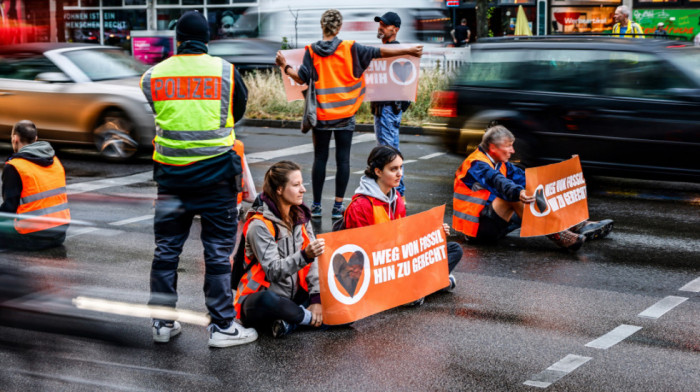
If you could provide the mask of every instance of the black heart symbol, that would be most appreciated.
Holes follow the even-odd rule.
[[[359,280],[359,276],[355,277],[351,276],[351,266],[364,266],[364,256],[360,251],[356,251],[351,255],[350,260],[346,260],[342,254],[336,254],[333,259],[332,263],[335,276],[337,280],[351,297],[351,298],[356,294],[356,290]]]
[[[540,213],[543,213],[547,210],[548,206],[544,194],[543,189],[539,188],[541,189],[538,189],[535,196],[536,198],[536,206]]]
[[[413,71],[413,67],[412,63],[408,61],[404,62],[397,62],[392,63],[392,69],[395,75],[403,82],[407,81],[411,75]]]

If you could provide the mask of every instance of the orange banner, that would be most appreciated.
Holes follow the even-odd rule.
[[[325,240],[325,253],[318,258],[319,277],[324,324],[333,325],[346,324],[385,310],[414,301],[447,286],[449,279],[445,233],[443,229],[444,204],[427,211],[404,218],[376,225],[317,235]]]
[[[525,205],[520,237],[540,236],[559,232],[585,220],[589,218],[587,202],[587,190],[578,155],[568,160],[554,164],[526,169],[526,190],[528,194],[535,194],[537,202]]]
[[[394,101],[398,100],[415,102],[417,94],[418,81],[420,65],[420,59],[412,56],[399,56],[395,57],[373,59],[368,69],[364,71],[366,87],[365,101]],[[300,85],[282,72],[286,95],[289,102],[303,99],[302,91],[306,89],[306,85]],[[305,49],[295,49],[291,50],[283,50],[282,53],[288,63],[293,69],[298,70],[303,61]],[[391,45],[391,48],[410,47],[409,45]]]

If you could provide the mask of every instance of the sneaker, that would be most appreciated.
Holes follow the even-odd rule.
[[[314,218],[318,218],[322,217],[322,209],[321,205],[312,205],[311,210],[311,217]]]
[[[258,337],[257,331],[252,328],[246,328],[233,321],[230,327],[224,329],[215,324],[210,324],[208,328],[210,335],[208,342],[209,347],[227,347],[254,342]]]
[[[283,320],[279,319],[272,322],[272,334],[273,338],[281,338],[289,334],[296,329],[297,325],[295,324],[291,324]]]
[[[423,297],[417,300],[406,304],[404,306],[412,307],[416,307],[424,305],[425,297]]]
[[[450,274],[449,277],[449,286],[446,287],[442,290],[445,292],[452,292],[455,290],[456,286],[456,277],[455,279],[454,275]]]
[[[332,214],[331,215],[332,219],[339,219],[343,217],[344,210],[345,210],[344,206],[341,205],[340,207],[336,207],[334,206],[332,210]]]
[[[181,324],[177,321],[173,321],[169,322],[160,320],[154,320],[152,324],[152,333],[154,342],[161,343],[165,343],[169,342],[171,338],[178,335],[181,331]]]
[[[575,226],[570,229],[571,231],[585,236],[587,241],[595,239],[600,239],[606,237],[611,231],[614,225],[614,221],[609,219],[598,221],[585,221]]]
[[[581,248],[586,239],[584,235],[576,233],[570,230],[564,230],[558,233],[547,235],[547,237],[561,247],[572,251],[576,251]]]

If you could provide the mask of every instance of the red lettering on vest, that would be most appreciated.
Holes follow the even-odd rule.
[[[221,96],[221,77],[165,77],[163,78],[156,78],[153,80],[152,101],[183,100],[219,100]]]

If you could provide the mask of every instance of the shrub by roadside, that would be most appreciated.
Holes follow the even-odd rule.
[[[281,75],[279,71],[266,71],[262,72],[252,72],[245,74],[243,78],[248,89],[248,105],[245,118],[257,119],[278,120],[300,121],[303,109],[303,101],[287,102]],[[428,116],[427,112],[431,102],[431,95],[435,91],[447,88],[449,84],[449,76],[436,69],[431,70],[421,70],[417,95],[417,99],[402,117],[402,125],[411,126],[419,126],[427,120]],[[371,124],[373,121],[368,102],[364,102],[357,114],[357,122]]]

